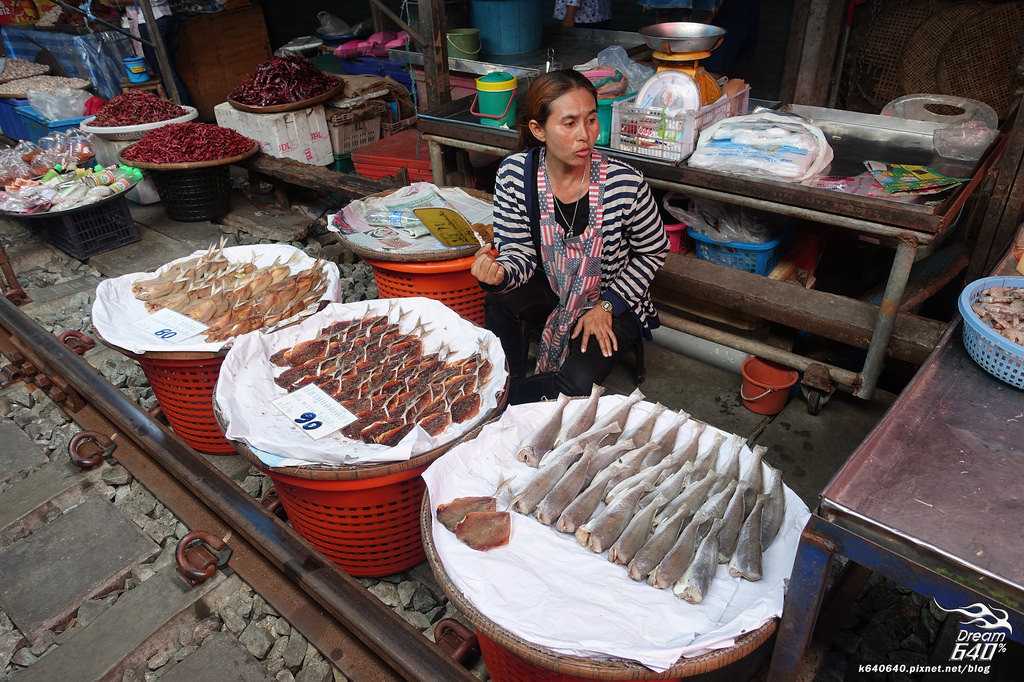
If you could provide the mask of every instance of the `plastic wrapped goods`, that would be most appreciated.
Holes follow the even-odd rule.
[[[835,155],[821,130],[795,115],[764,112],[725,119],[716,123],[702,131],[695,151],[688,161],[689,166],[781,181],[802,182],[816,176],[828,167]]]

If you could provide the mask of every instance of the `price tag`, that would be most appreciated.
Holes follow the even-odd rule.
[[[434,236],[447,247],[478,245],[478,240],[468,220],[458,212],[449,208],[416,208],[414,213]]]
[[[135,326],[142,329],[153,338],[172,344],[180,343],[193,337],[205,331],[208,326],[167,308],[162,309],[135,322]]]
[[[357,420],[355,416],[315,384],[309,384],[272,402],[298,428],[315,440],[325,437]]]

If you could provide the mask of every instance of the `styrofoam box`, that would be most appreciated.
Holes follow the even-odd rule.
[[[228,103],[224,102],[214,108],[217,125],[229,128],[258,141],[264,153],[274,157],[291,159],[306,164],[323,166],[332,163],[334,159],[324,106],[318,106],[296,111],[272,114],[255,114],[237,110]]]

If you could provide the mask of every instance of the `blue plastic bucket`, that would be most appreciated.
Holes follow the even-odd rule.
[[[149,76],[147,66],[145,59],[141,57],[124,57],[122,62],[129,81],[132,83],[144,83],[149,80]]]
[[[535,51],[541,47],[545,4],[538,0],[472,0],[471,5],[472,25],[479,29],[482,52],[489,55],[505,55],[525,53]]]

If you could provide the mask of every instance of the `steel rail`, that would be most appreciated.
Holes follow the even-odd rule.
[[[391,610],[385,607],[355,580],[341,571],[310,547],[277,518],[270,514],[229,479],[218,472],[212,476],[209,467],[190,449],[104,379],[84,360],[67,349],[53,336],[4,298],[0,296],[0,325],[26,344],[51,373],[60,375],[100,413],[249,543],[400,675],[409,680],[443,680],[475,682],[475,677],[448,657]]]

